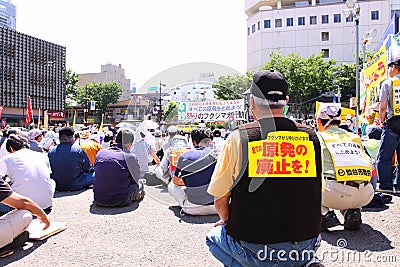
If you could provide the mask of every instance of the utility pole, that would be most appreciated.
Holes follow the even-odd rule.
[[[160,79],[159,90],[159,102],[158,107],[159,107],[158,112],[159,120],[159,124],[162,120],[162,87],[166,85],[161,82],[161,81]]]

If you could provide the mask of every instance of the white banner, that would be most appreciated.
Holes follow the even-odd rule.
[[[203,120],[204,122],[211,121],[226,121],[241,120],[245,120],[245,108],[243,99],[237,100],[214,101],[196,102],[178,102],[178,120],[181,121],[199,122]]]

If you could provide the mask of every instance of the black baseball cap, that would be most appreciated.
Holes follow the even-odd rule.
[[[395,58],[391,60],[391,62],[387,65],[390,67],[394,65],[399,66],[400,66],[400,58],[399,56]]]
[[[74,129],[72,127],[66,126],[68,127],[64,127],[59,130],[59,134],[60,136],[62,135],[73,136],[74,134]]]
[[[286,100],[286,96],[288,95],[288,90],[289,86],[283,74],[278,71],[274,70],[266,70],[257,72],[253,76],[253,81],[251,86],[249,90],[251,94],[260,98],[263,98],[274,101],[282,100]]]

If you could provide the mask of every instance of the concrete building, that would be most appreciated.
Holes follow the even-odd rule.
[[[208,72],[206,73],[200,73],[198,78],[190,80],[187,82],[178,85],[166,90],[165,94],[169,94],[164,99],[173,101],[178,102],[189,102],[198,101],[215,100],[214,93],[214,89],[213,84],[217,81],[215,77],[214,73]]]
[[[115,82],[121,85],[122,89],[122,93],[119,101],[131,99],[131,81],[125,77],[125,70],[121,67],[121,63],[117,66],[113,65],[110,63],[106,63],[105,65],[101,65],[101,72],[97,73],[89,73],[79,74],[81,79],[78,83],[79,86],[84,86],[90,82],[99,83],[104,83]]]
[[[307,58],[313,54],[318,55],[322,52],[324,57],[328,59],[334,59],[339,63],[345,62],[350,63],[355,61],[356,47],[355,43],[356,37],[356,30],[354,18],[345,16],[344,10],[348,9],[343,0],[311,0],[307,1],[285,0],[245,0],[245,11],[248,16],[247,23],[247,70],[257,70],[268,60],[271,52],[280,52],[283,56],[293,52]],[[359,28],[360,44],[367,31],[373,28],[377,29],[377,34],[366,47],[366,51],[374,51],[379,42],[381,37],[391,20],[392,16],[400,14],[400,0],[365,0],[367,1],[356,1],[360,8]]]
[[[25,110],[27,106],[27,99],[30,97],[33,110],[34,120],[36,121],[40,108],[43,119],[43,111],[46,110],[57,120],[63,120],[65,109],[65,98],[66,48],[62,46],[30,36],[20,33],[8,28],[0,27],[0,106],[3,106],[2,125],[6,123],[12,126],[24,125],[25,116]]]
[[[16,30],[16,10],[15,5],[11,4],[11,0],[0,0],[0,27],[4,27],[9,28],[13,30]]]

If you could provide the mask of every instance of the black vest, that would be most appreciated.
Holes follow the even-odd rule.
[[[231,201],[229,207],[229,219],[226,228],[228,234],[235,239],[252,243],[265,244],[270,244],[293,241],[302,241],[316,237],[321,232],[321,175],[322,171],[321,150],[318,138],[311,128],[296,123],[286,118],[260,119],[261,129],[256,121],[239,127],[242,140],[242,146],[243,164],[247,164],[247,158],[248,141],[256,141],[265,139],[268,133],[274,131],[300,131],[308,133],[310,142],[312,140],[315,150],[315,158],[316,166],[309,166],[316,168],[317,177],[313,178],[252,178],[263,180],[262,184],[253,192],[248,191],[251,179],[248,175],[247,165],[242,166],[245,170],[234,186],[231,191]]]

